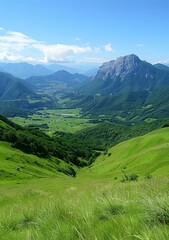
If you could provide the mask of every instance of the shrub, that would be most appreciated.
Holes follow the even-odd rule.
[[[133,173],[134,174],[126,175],[126,173],[124,173],[124,178],[123,176],[122,182],[133,181],[138,181],[138,177],[140,177],[138,175]]]
[[[145,179],[150,179],[148,180],[152,179],[152,175],[149,173],[148,172],[145,176]]]
[[[133,174],[129,175],[129,181],[137,181],[139,176],[136,174]]]

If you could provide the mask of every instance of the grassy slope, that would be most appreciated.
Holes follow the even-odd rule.
[[[89,180],[70,178],[66,177],[54,179],[54,178],[42,180],[35,180],[20,184],[9,183],[4,185],[0,183],[0,208],[1,212],[0,227],[0,235],[2,240],[23,240],[21,239],[44,240],[48,239],[53,240],[90,240],[94,239],[101,240],[123,240],[121,239],[135,240],[139,239],[144,240],[166,240],[169,233],[168,225],[169,207],[168,203],[169,199],[169,193],[168,189],[169,183],[167,178],[147,180],[143,180],[136,182],[121,183],[103,182],[101,178],[96,181],[91,179]]]
[[[6,142],[0,143],[1,161],[1,167],[8,171],[16,173],[16,168],[22,164],[34,173],[34,169],[42,171],[40,175],[45,175],[45,179],[39,179],[25,180],[20,182],[12,181],[0,181],[0,210],[1,214],[0,225],[0,235],[2,240],[20,240],[24,239],[41,240],[63,240],[90,240],[94,239],[101,240],[120,240],[124,239],[133,240],[164,240],[168,239],[169,233],[169,187],[169,181],[167,177],[157,175],[165,175],[168,171],[167,161],[168,157],[169,128],[164,128],[140,137],[135,138],[122,143],[110,149],[111,156],[105,155],[100,156],[89,170],[80,170],[79,175],[75,178],[64,176],[56,178],[51,178],[51,175],[46,175],[47,170],[29,164],[25,159],[32,161],[38,161],[46,165],[45,160],[31,155],[25,154],[18,150],[13,150]],[[126,171],[130,173],[130,169],[135,172],[143,170],[143,175],[153,167],[153,179],[143,179],[136,182],[132,182],[122,183],[118,181],[112,180],[113,176],[120,174],[120,167],[127,167]],[[6,157],[14,159],[8,159],[8,165]],[[157,165],[160,159],[160,166]]]
[[[105,176],[104,178],[107,176],[114,177],[123,175],[121,169],[125,168],[126,174],[130,174],[134,173],[140,175],[138,176],[143,176],[148,173],[155,175],[167,175],[169,171],[169,128],[164,128],[157,130],[143,136],[134,138],[130,140],[123,142],[110,149],[106,155],[102,154],[96,161],[93,165],[87,172]]]
[[[26,154],[21,151],[17,149],[12,148],[10,143],[2,142],[0,142],[0,180],[4,180],[13,179],[17,180],[22,179],[38,178],[51,177],[56,177],[60,175],[60,173],[56,170],[64,168],[66,169],[69,166],[65,163],[55,158],[48,159],[40,158],[34,155],[28,154]]]

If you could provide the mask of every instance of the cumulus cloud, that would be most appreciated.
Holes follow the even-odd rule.
[[[109,43],[104,46],[105,50],[105,51],[109,52],[113,52],[113,49],[111,43]]]
[[[44,58],[43,61],[46,62],[71,62],[71,59],[73,59],[73,56],[79,54],[90,52],[93,50],[91,48],[87,46],[88,47],[82,47],[75,45],[56,44],[51,45],[43,44],[35,44],[34,47],[39,49],[44,54]]]
[[[49,44],[42,42],[40,42],[22,33],[14,31],[7,31],[2,28],[0,28],[0,41],[0,60],[3,61],[18,61],[41,62],[73,62],[76,57],[83,57],[83,54],[88,53],[94,51],[91,47],[87,46],[71,45],[58,43],[54,44]]]

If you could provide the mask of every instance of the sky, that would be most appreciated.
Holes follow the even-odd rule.
[[[104,62],[116,59],[118,57],[134,53],[142,59],[152,63],[158,63],[169,64],[169,0],[0,0],[0,62],[19,62],[40,63],[46,64],[55,63],[64,64],[68,66],[93,66],[100,65]]]

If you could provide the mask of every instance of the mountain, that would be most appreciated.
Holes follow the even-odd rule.
[[[109,62],[104,63],[100,68],[96,75],[91,78],[88,82],[84,83],[79,87],[79,91],[84,94],[89,94],[93,95],[97,94],[106,95],[118,94],[126,91],[131,92],[141,91],[145,90],[150,91],[154,89],[159,86],[169,86],[169,72],[160,69],[145,61],[140,60],[138,56],[132,54],[127,56],[121,57]]]
[[[46,75],[51,74],[54,72],[39,64],[35,65],[30,64],[25,62],[21,63],[0,63],[0,69],[1,71],[9,73],[15,76],[15,77],[22,78],[27,78],[33,76]]]
[[[94,68],[90,69],[87,71],[85,73],[86,76],[91,77],[95,75],[97,73],[98,69],[99,68]]]
[[[10,100],[25,99],[27,96],[32,94],[33,96],[33,91],[27,86],[19,79],[18,79],[7,73],[0,72],[0,82],[1,86],[0,91],[0,100]]]
[[[24,84],[22,80],[14,77],[8,73],[0,72],[0,113],[5,115],[8,116],[14,116],[18,115],[25,116],[26,113],[31,106],[31,104],[29,104],[29,98],[36,98],[37,96],[34,92],[29,86],[29,84]]]
[[[79,70],[77,69],[72,68],[65,66],[57,64],[52,64],[48,65],[44,65],[45,67],[46,68],[53,72],[55,72],[63,70],[73,74],[79,72]]]
[[[169,108],[169,74],[168,67],[161,64],[153,65],[145,61],[140,60],[138,56],[132,54],[103,64],[95,75],[87,80],[79,84],[75,88],[78,101],[74,102],[73,106],[82,108],[84,114],[93,116],[104,115],[112,118],[121,119],[124,121],[139,121],[149,119],[156,119],[169,117],[168,106]]]
[[[88,77],[82,74],[77,74],[79,73],[72,74],[64,70],[61,70],[53,74],[45,76],[38,76],[27,78],[26,81],[28,82],[39,89],[44,91],[51,92],[62,91],[70,87],[72,87],[76,85],[81,82],[82,82],[89,78]]]
[[[169,67],[166,65],[158,63],[159,64],[154,64],[153,66],[161,70],[168,71],[169,71]]]

